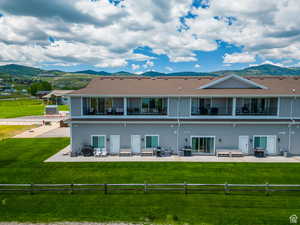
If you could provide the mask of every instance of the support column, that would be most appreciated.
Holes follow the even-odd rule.
[[[236,116],[236,99],[234,96],[232,104],[232,116]]]
[[[127,115],[127,99],[125,96],[123,99],[124,103],[123,106],[124,104],[124,110],[123,108],[124,112],[124,115]]]

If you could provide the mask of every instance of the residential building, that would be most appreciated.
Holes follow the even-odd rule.
[[[268,155],[278,155],[285,151],[295,155],[300,155],[300,77],[243,77],[232,75],[223,77],[100,77],[93,80],[84,88],[70,93],[71,105],[70,121],[71,131],[71,145],[73,156],[81,151],[82,146],[88,144],[98,148],[106,148],[109,154],[117,154],[122,149],[131,149],[133,154],[138,154],[145,149],[159,147],[170,149],[176,155],[182,147],[191,146],[193,154],[214,155],[216,151],[230,149],[238,149],[245,154],[253,154],[254,149],[264,149]]]
[[[47,101],[48,104],[63,105],[69,105],[69,97],[66,95],[72,92],[74,91],[72,90],[54,90],[52,91],[46,95],[42,97],[43,99]]]

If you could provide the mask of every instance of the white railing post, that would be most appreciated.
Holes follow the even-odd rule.
[[[125,117],[127,114],[127,97],[125,97],[123,98],[124,104],[123,103],[124,108],[123,110],[124,112]]]
[[[232,116],[236,116],[236,97],[233,98],[232,107]]]

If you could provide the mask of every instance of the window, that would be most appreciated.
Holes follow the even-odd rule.
[[[198,137],[196,136],[191,138],[192,142],[192,149],[194,152],[203,153],[213,153],[214,151],[215,142],[215,138],[213,137]]]
[[[127,101],[127,114],[130,115],[167,115],[167,98],[128,98]]]
[[[267,146],[267,136],[257,136],[255,137],[254,138],[254,149],[262,149],[266,150]]]
[[[157,148],[159,145],[159,136],[157,135],[146,135],[145,138],[145,147],[148,148]]]
[[[123,98],[110,98],[90,97],[86,97],[84,98],[83,99],[83,111],[84,115],[124,115],[124,107]]]
[[[93,148],[105,148],[106,146],[106,136],[104,135],[93,135],[91,138],[91,144]]]
[[[191,115],[232,115],[232,98],[192,98],[191,107]]]
[[[236,114],[239,115],[277,115],[278,105],[278,99],[276,98],[237,98],[236,101]]]

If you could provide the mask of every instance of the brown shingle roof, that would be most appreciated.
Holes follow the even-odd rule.
[[[290,95],[300,95],[300,78],[296,77],[256,77],[244,77],[256,83],[267,87],[269,89],[198,89],[202,86],[220,78],[221,77],[157,77],[153,78],[149,77],[101,77],[93,79],[85,88],[72,92],[71,95],[96,95],[119,96],[198,96],[196,95],[202,96],[243,95],[255,95],[272,96],[277,95],[281,96]],[[291,89],[296,89],[294,94]]]

